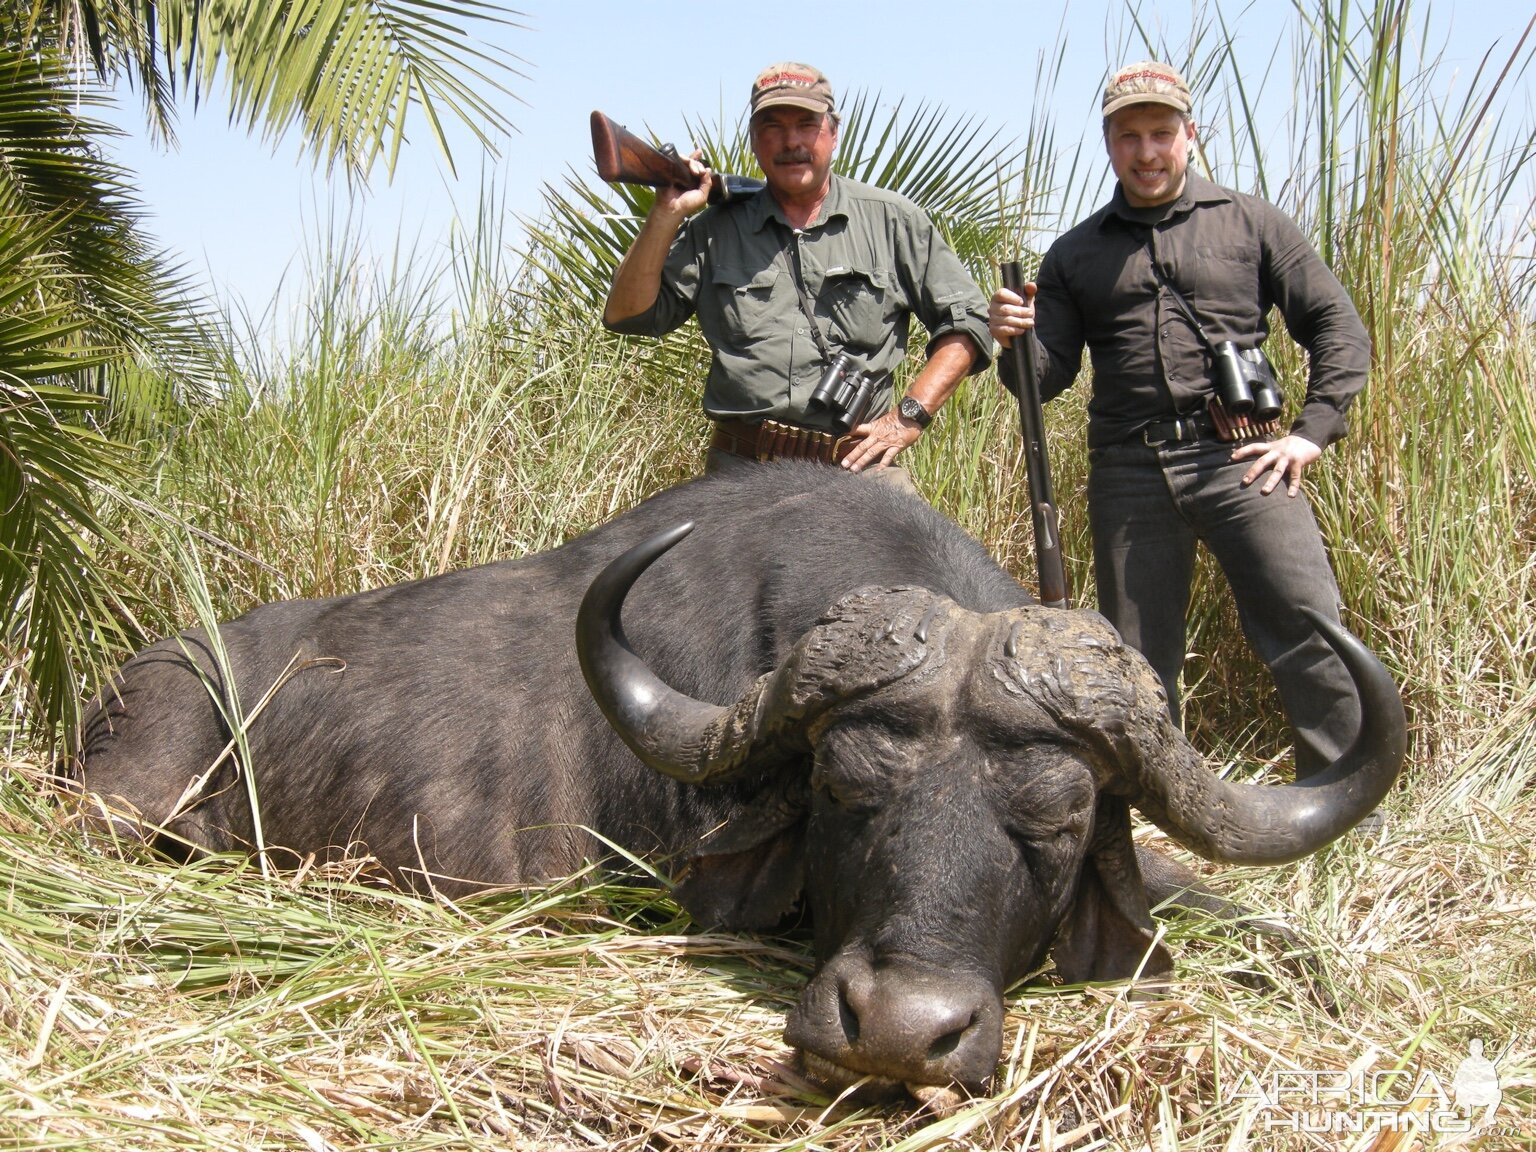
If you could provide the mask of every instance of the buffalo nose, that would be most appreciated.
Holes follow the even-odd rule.
[[[901,964],[872,965],[845,957],[835,961],[814,978],[785,1032],[789,1042],[850,1071],[911,1083],[980,1085],[992,1076],[1000,1054],[1002,1005],[999,994],[982,978]]]

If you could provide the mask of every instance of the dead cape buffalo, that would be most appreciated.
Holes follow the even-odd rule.
[[[749,930],[775,926],[798,904],[811,916],[817,967],[785,1029],[813,1073],[836,1083],[867,1075],[910,1085],[984,1085],[999,1060],[1004,988],[1051,959],[1068,982],[1165,972],[1131,838],[1131,806],[1210,860],[1277,865],[1316,851],[1353,826],[1386,795],[1404,757],[1403,707],[1389,675],[1358,641],[1334,627],[1324,629],[1355,677],[1365,719],[1358,740],[1329,770],[1298,785],[1264,786],[1221,781],[1170,723],[1156,676],[1096,613],[1042,608],[960,528],[917,498],[823,466],[769,465],[680,485],[553,551],[350,596],[264,605],[219,628],[225,659],[198,629],[157,643],[131,659],[93,708],[83,732],[76,784],[87,818],[173,851],[249,849],[256,841],[249,792],[256,793],[265,842],[303,853],[367,852],[410,883],[516,885],[568,874],[605,849],[590,831],[670,868],[676,897],[699,922]],[[229,754],[232,687],[248,719],[248,761]]]

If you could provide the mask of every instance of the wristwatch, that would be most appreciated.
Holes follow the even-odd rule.
[[[931,422],[933,417],[918,400],[909,395],[903,397],[898,406],[898,411],[901,416],[916,423],[920,428],[926,428]]]

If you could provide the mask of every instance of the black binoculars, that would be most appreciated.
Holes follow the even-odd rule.
[[[845,433],[863,422],[871,403],[877,376],[857,367],[846,353],[839,353],[828,367],[807,401],[808,410],[812,412],[826,411],[830,413],[839,432]]]
[[[1254,421],[1264,422],[1277,418],[1282,412],[1282,396],[1271,366],[1260,348],[1239,348],[1232,340],[1212,344],[1217,391],[1224,407],[1233,414],[1249,414]]]

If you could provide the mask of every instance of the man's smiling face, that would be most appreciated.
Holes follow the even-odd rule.
[[[782,104],[762,110],[751,118],[751,139],[754,152],[774,194],[782,204],[825,195],[838,138],[837,127],[829,115]]]
[[[1105,128],[1106,147],[1114,171],[1120,182],[1126,201],[1134,207],[1151,207],[1171,202],[1182,193],[1189,159],[1189,148],[1195,137],[1195,124],[1167,105],[1145,103],[1123,108],[1110,117]]]

